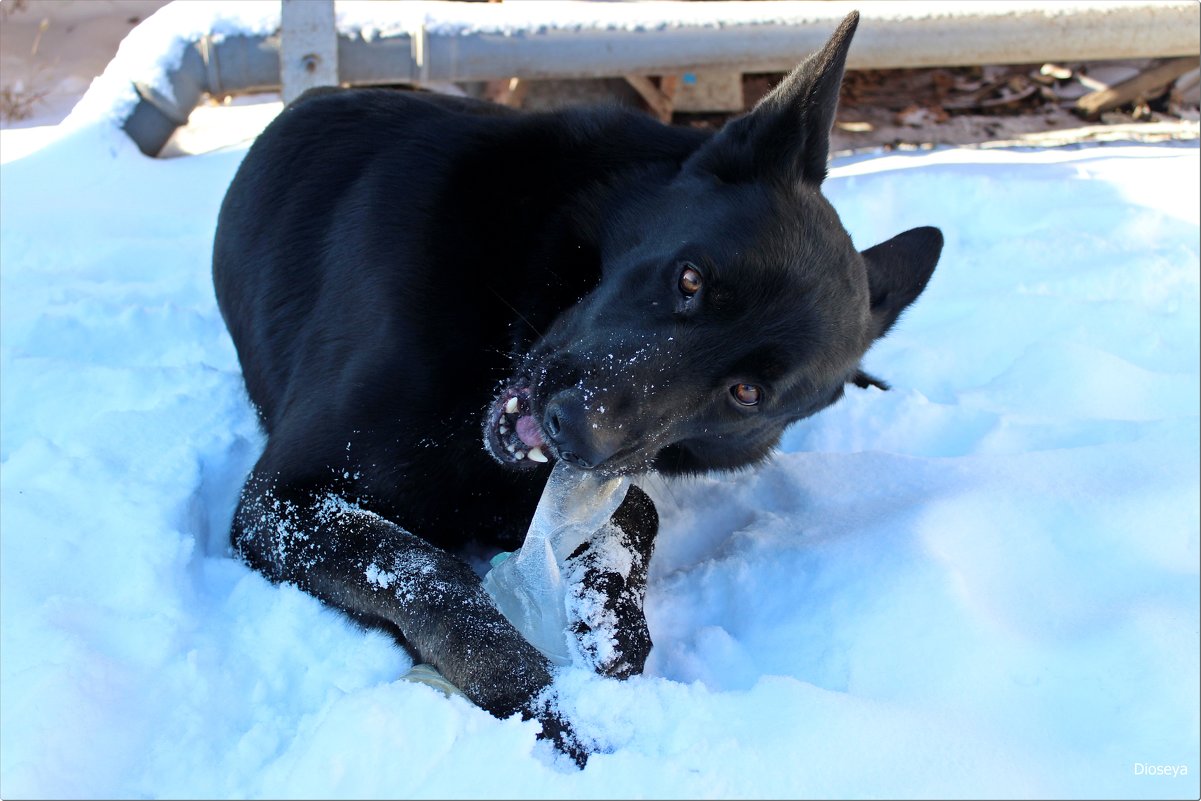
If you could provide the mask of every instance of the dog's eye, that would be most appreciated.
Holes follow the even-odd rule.
[[[692,297],[700,290],[702,282],[702,277],[698,270],[690,263],[685,262],[679,279],[678,286],[681,292],[687,297]]]
[[[755,406],[760,402],[761,394],[761,388],[755,385],[740,383],[731,387],[731,393],[738,402],[745,406]]]

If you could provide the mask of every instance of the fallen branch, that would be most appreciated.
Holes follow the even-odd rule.
[[[1092,92],[1081,97],[1076,103],[1075,108],[1078,113],[1090,119],[1095,118],[1103,112],[1108,111],[1135,100],[1155,95],[1178,77],[1198,67],[1198,58],[1191,56],[1171,59],[1143,72],[1128,80],[1103,90]]]

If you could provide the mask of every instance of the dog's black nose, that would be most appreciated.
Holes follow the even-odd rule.
[[[621,448],[620,434],[606,418],[603,405],[595,405],[587,403],[583,391],[575,387],[557,392],[545,407],[543,418],[543,428],[554,443],[559,456],[562,460],[581,468],[596,468]]]

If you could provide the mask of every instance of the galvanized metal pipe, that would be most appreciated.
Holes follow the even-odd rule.
[[[848,69],[954,66],[1201,55],[1201,7],[1193,0],[1114,0],[1110,2],[1047,2],[1043,0],[978,0],[964,4],[875,0],[816,2],[596,3],[546,0],[495,4],[457,3],[432,1],[356,6],[341,15],[338,42],[339,79],[348,85],[419,84],[435,81],[475,81],[518,76],[529,79],[607,77],[634,74],[671,74],[700,69],[727,69],[745,72],[784,71],[819,47],[845,13],[858,8],[862,18],[848,62]],[[279,36],[206,36],[191,44],[169,79],[175,98],[167,98],[144,82],[139,85],[140,101],[123,126],[144,153],[155,155],[204,94],[220,95],[280,89]]]

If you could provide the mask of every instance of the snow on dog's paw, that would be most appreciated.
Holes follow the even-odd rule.
[[[566,560],[564,577],[568,587],[567,608],[575,661],[590,666],[600,674],[623,679],[642,672],[652,644],[643,609],[648,564],[658,523],[657,514],[649,498],[638,487],[631,487],[626,499],[610,521]]]

